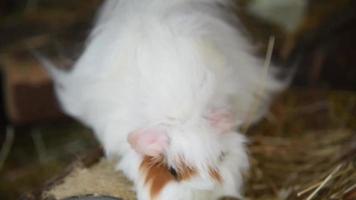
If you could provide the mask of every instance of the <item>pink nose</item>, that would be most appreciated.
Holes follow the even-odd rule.
[[[141,155],[151,156],[153,157],[158,156],[164,152],[167,149],[169,141],[168,137],[165,131],[159,128],[146,128],[144,129],[140,129],[133,132],[129,134],[128,139],[128,141],[133,149],[138,153],[143,154]]]

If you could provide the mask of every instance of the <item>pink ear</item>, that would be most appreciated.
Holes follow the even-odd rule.
[[[208,119],[211,126],[215,128],[221,133],[226,133],[232,131],[236,128],[237,125],[236,120],[232,112],[229,111],[224,109],[217,109],[210,111],[207,116],[207,120]]]
[[[163,153],[168,146],[169,141],[165,131],[159,128],[147,128],[145,129],[140,129],[133,132],[129,134],[128,139],[128,141],[133,149],[137,152],[143,155],[155,157]]]

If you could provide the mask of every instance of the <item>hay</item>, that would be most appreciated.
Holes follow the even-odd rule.
[[[247,190],[247,199],[260,200],[272,200],[321,199],[356,199],[356,136],[353,128],[355,120],[355,94],[347,93],[297,92],[286,94],[283,100],[278,102],[270,119],[262,123],[251,132],[250,138],[251,142],[250,147],[252,167]]]
[[[352,136],[352,132],[347,130],[334,130],[336,131],[310,132],[303,135],[281,138],[262,136],[255,136],[252,140],[251,153],[253,158],[251,176],[248,188],[248,195],[249,199],[287,199],[342,199],[351,192],[356,183],[356,174],[355,149],[352,150],[345,147]]]
[[[86,169],[84,166],[78,166],[67,176],[62,180],[60,184],[56,185],[51,189],[45,192],[42,196],[43,199],[63,199],[78,196],[96,195],[105,196],[110,196],[127,200],[135,200],[135,194],[132,189],[132,184],[127,180],[123,174],[114,170],[114,164],[104,159],[94,165]]]

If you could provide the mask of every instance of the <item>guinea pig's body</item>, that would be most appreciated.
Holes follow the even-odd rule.
[[[51,68],[50,71],[55,79],[57,93],[62,106],[66,112],[92,128],[108,156],[121,158],[118,167],[134,182],[139,200],[163,200],[216,199],[223,195],[240,197],[241,193],[242,173],[249,167],[244,145],[246,139],[235,130],[249,118],[258,119],[265,111],[272,93],[281,89],[281,84],[265,74],[260,60],[250,54],[250,48],[247,41],[233,24],[238,24],[224,7],[229,2],[219,0],[109,0],[103,6],[85,51],[70,72],[64,72]],[[249,115],[252,105],[258,112],[253,115]]]

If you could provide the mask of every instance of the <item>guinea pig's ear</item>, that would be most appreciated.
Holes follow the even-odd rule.
[[[212,109],[214,110],[210,110],[205,117],[209,121],[210,125],[216,129],[219,133],[227,133],[232,131],[236,128],[237,124],[236,118],[233,113],[225,109]]]
[[[169,139],[166,133],[166,131],[161,128],[157,127],[151,127],[149,128],[145,128],[136,130],[129,134],[128,139],[128,141],[133,149],[137,152],[141,154],[141,155],[155,157],[161,155],[167,148],[169,143]]]

